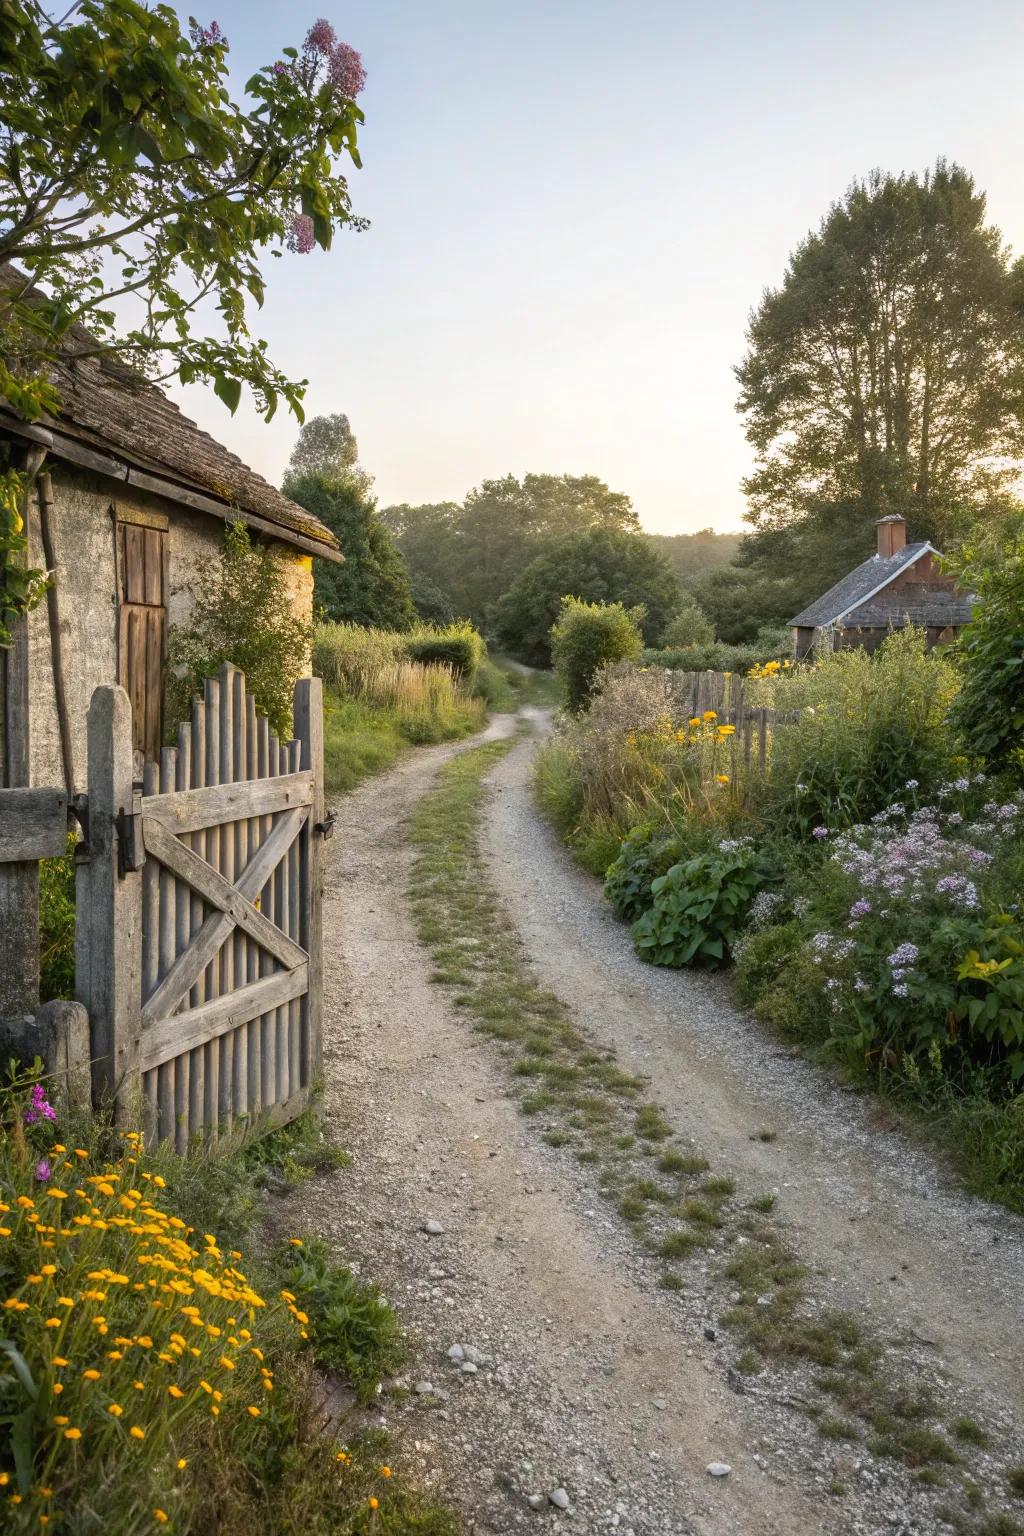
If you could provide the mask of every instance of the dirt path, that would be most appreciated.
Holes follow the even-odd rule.
[[[436,1479],[465,1511],[468,1530],[480,1536],[525,1530],[759,1536],[928,1529],[892,1499],[852,1451],[822,1446],[810,1425],[730,1381],[721,1341],[703,1336],[713,1318],[655,1289],[651,1270],[578,1165],[544,1142],[507,1096],[507,1076],[495,1055],[430,979],[430,961],[416,939],[405,896],[411,859],[402,823],[454,746],[422,752],[341,802],[326,901],[326,1101],[353,1167],[307,1186],[293,1219],[323,1233],[381,1282],[422,1343],[407,1389],[381,1398],[380,1418],[397,1429],[423,1480]],[[1008,1415],[1020,1382],[1020,1223],[939,1188],[931,1164],[869,1121],[869,1113],[731,1014],[720,987],[639,966],[592,883],[578,873],[537,820],[528,793],[531,742],[523,742],[496,769],[489,825],[491,871],[543,980],[571,1003],[582,1026],[620,1051],[624,1066],[651,1075],[654,1094],[723,1168],[777,1191],[795,1242],[822,1266],[822,1280],[895,1327],[932,1341],[936,1374],[971,1372]],[[838,1469],[875,1497],[841,1503],[828,1494]],[[732,1475],[718,1482],[704,1470],[711,1460],[731,1463]],[[572,1508],[563,1515],[546,1496],[565,1488]],[[764,1125],[779,1133],[771,1145],[748,1140]],[[461,1345],[472,1371],[447,1358],[452,1345]],[[515,722],[499,718],[491,733],[509,732]],[[434,1237],[422,1231],[429,1219],[445,1229]]]

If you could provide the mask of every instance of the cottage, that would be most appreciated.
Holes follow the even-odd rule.
[[[340,560],[336,538],[318,519],[289,500],[185,416],[163,391],[107,358],[70,358],[57,369],[56,384],[62,399],[61,415],[28,424],[0,403],[0,440],[14,465],[43,465],[27,515],[30,565],[54,572],[53,591],[27,622],[27,667],[10,653],[0,653],[0,741],[8,747],[1,782],[46,785],[84,781],[86,714],[93,691],[100,684],[119,682],[132,697],[135,746],[154,758],[163,739],[162,668],[168,626],[185,623],[192,604],[195,577],[219,555],[225,522],[239,518],[288,559],[294,613],[308,620],[312,609],[312,557]],[[73,340],[90,340],[79,330]]]
[[[939,566],[939,554],[928,541],[907,544],[905,518],[895,513],[877,521],[877,551],[791,620],[795,657],[800,658],[823,640],[835,648],[861,647],[872,652],[892,631],[911,623],[925,630],[928,647],[950,641],[971,617],[972,601]]]

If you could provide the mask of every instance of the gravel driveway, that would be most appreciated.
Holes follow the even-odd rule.
[[[544,1143],[507,1095],[507,1070],[430,978],[430,960],[416,939],[405,896],[411,858],[402,823],[456,746],[424,750],[340,803],[325,900],[326,1107],[354,1164],[299,1191],[288,1219],[323,1233],[383,1286],[421,1345],[408,1380],[381,1396],[380,1419],[395,1430],[421,1481],[435,1481],[464,1511],[469,1533],[549,1531],[778,1536],[932,1530],[905,1490],[849,1447],[827,1446],[787,1402],[737,1383],[711,1309],[658,1292],[653,1270],[571,1157]],[[548,717],[527,710],[535,728],[494,770],[487,836],[491,876],[543,983],[562,995],[594,1040],[615,1046],[624,1068],[650,1076],[654,1098],[741,1187],[775,1190],[787,1236],[816,1272],[815,1284],[924,1356],[936,1383],[977,1396],[989,1418],[1009,1434],[1022,1403],[1022,1223],[959,1193],[869,1103],[835,1089],[826,1076],[793,1057],[732,1006],[721,982],[641,966],[593,882],[577,870],[534,812],[529,784],[531,756]],[[487,734],[509,734],[516,721],[500,716]],[[828,1492],[841,1474],[851,1493],[840,1501]],[[709,1477],[710,1462],[729,1464],[728,1477]],[[777,1133],[773,1142],[750,1139],[766,1127]]]

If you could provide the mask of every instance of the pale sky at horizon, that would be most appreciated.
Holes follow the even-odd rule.
[[[645,527],[658,533],[740,528],[744,503],[739,482],[750,466],[731,369],[742,358],[746,317],[765,287],[780,281],[789,252],[853,179],[873,169],[922,170],[941,154],[966,166],[989,196],[988,214],[1016,250],[1024,249],[1022,174],[1024,7],[1009,0],[891,0],[891,4],[726,0],[715,8],[658,0],[612,3],[372,0],[275,5],[270,0],[203,0],[227,33],[239,79],[301,38],[320,13],[362,54],[368,74],[361,145],[364,170],[351,173],[354,209],[373,221],[368,233],[339,235],[331,252],[265,260],[268,300],[252,325],[286,373],[309,379],[306,415],[347,412],[382,503],[460,500],[473,484],[511,472],[593,473],[631,496]],[[244,403],[233,419],[208,390],[174,390],[184,409],[267,478],[278,482],[298,429],[283,407],[269,427]]]

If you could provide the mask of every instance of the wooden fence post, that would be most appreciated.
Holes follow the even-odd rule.
[[[304,1054],[309,1063],[309,1079],[305,1087],[313,1086],[322,1075],[322,1020],[323,998],[322,943],[323,824],[325,816],[324,785],[323,780],[324,762],[322,682],[317,677],[299,679],[294,696],[294,731],[301,744],[300,768],[312,772],[312,800],[309,817],[302,833],[302,877],[306,887],[304,909],[308,914],[308,930],[299,937],[309,956],[307,1007],[308,1049]]]
[[[97,1102],[116,1096],[117,1119],[122,1123],[140,1121],[142,1108],[138,1064],[141,1023],[141,869],[126,868],[128,849],[119,850],[118,815],[132,816],[134,790],[131,704],[124,688],[105,684],[94,691],[88,714],[88,862],[78,865],[76,957],[76,991],[90,1013],[93,1090]]]

